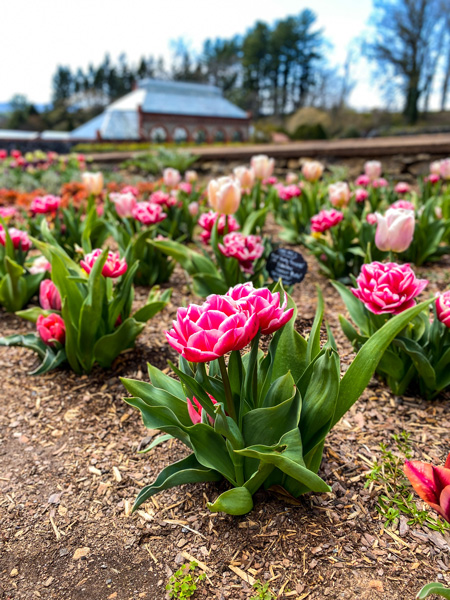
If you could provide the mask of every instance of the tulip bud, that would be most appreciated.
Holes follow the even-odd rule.
[[[436,310],[437,318],[448,328],[450,328],[450,291],[446,291],[448,292],[442,293],[437,295],[436,302]]]
[[[58,290],[53,281],[49,279],[46,279],[41,282],[40,286],[39,297],[39,301],[42,308],[46,310],[61,310],[61,299],[60,294]]]
[[[375,237],[375,243],[378,249],[382,251],[402,252],[408,249],[413,239],[415,224],[415,219],[414,212],[410,210],[399,208],[389,208],[386,212],[384,216],[378,213],[376,215],[378,224]]]
[[[217,212],[221,214],[230,215],[236,212],[239,208],[241,197],[241,191],[240,184],[230,177],[222,177],[220,178],[209,182],[207,191],[210,206]]]
[[[82,174],[82,180],[87,190],[88,194],[96,196],[100,195],[103,189],[104,181],[102,172],[86,172]]]
[[[166,168],[163,172],[163,179],[164,183],[167,187],[172,188],[176,187],[181,180],[181,175],[178,170],[171,168]]]
[[[274,168],[274,159],[270,158],[266,155],[256,155],[251,158],[251,166],[254,172],[256,178],[262,180],[270,178],[272,176]]]
[[[185,174],[185,178],[186,182],[191,183],[191,184],[196,182],[198,179],[198,175],[196,171],[194,170],[187,170]]]
[[[450,158],[446,158],[440,162],[440,174],[443,179],[448,180],[450,179]]]
[[[314,182],[319,180],[323,173],[324,167],[321,162],[315,161],[308,161],[303,164],[302,169],[302,174],[306,180],[310,182]]]
[[[364,171],[367,176],[372,180],[379,178],[381,175],[382,170],[382,166],[381,162],[377,161],[367,161],[364,166]]]
[[[252,168],[248,168],[245,166],[236,167],[233,172],[243,189],[249,190],[253,187],[255,178],[255,174]]]
[[[337,183],[329,185],[328,190],[329,195],[329,199],[331,203],[334,207],[341,208],[347,206],[350,199],[350,190],[348,184],[344,182],[337,182]]]

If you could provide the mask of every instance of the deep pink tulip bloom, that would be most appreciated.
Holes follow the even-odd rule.
[[[188,182],[181,182],[177,188],[187,194],[191,194],[192,190],[192,184]]]
[[[311,232],[322,233],[333,227],[337,225],[342,221],[343,217],[343,213],[335,209],[325,210],[322,210],[316,215],[311,218]]]
[[[437,317],[446,327],[450,328],[450,290],[445,292],[437,295],[436,302],[436,309]]]
[[[31,204],[30,209],[33,214],[43,214],[56,213],[60,206],[62,201],[60,197],[51,195],[47,195],[40,197],[35,197]]]
[[[413,239],[415,226],[415,217],[414,212],[409,209],[401,208],[389,208],[384,215],[377,213],[377,220],[378,224],[375,237],[375,243],[378,249],[382,251],[402,252],[408,249]]]
[[[136,198],[134,194],[130,192],[122,192],[120,193],[111,193],[109,197],[114,204],[115,210],[119,217],[123,218],[127,218],[132,216],[132,212],[137,203]]]
[[[440,177],[439,174],[432,173],[427,177],[425,177],[425,182],[430,182],[428,183],[434,184],[438,183],[440,181]]]
[[[371,182],[372,187],[375,188],[384,188],[389,186],[388,182],[385,178],[379,177],[381,178],[376,179]]]
[[[287,296],[280,307],[280,292],[273,293],[266,288],[255,289],[252,283],[250,282],[244,284],[239,284],[229,290],[227,295],[253,313],[257,314],[259,321],[261,333],[265,334],[269,334],[273,333],[285,325],[291,319],[294,312],[293,308],[287,309]]]
[[[102,270],[102,275],[106,277],[115,278],[119,277],[127,271],[127,264],[125,259],[120,259],[119,252],[114,252],[108,251],[107,258]],[[80,262],[80,265],[89,275],[95,263],[101,255],[103,251],[100,249],[96,249],[85,256]]]
[[[22,155],[21,151],[17,150],[12,150],[10,153],[11,157],[15,158],[16,159],[20,158]]]
[[[203,408],[198,400],[193,395],[192,401],[187,397],[187,404],[189,416],[191,420],[194,425],[202,422],[202,414]],[[211,425],[215,424],[214,423],[214,419],[208,414],[208,419]],[[209,393],[208,395],[210,399],[213,404],[217,404],[217,402]]]
[[[7,150],[1,149],[0,150],[0,160],[5,160],[8,156],[8,154]]]
[[[12,218],[16,214],[16,210],[14,207],[8,206],[4,206],[6,207],[0,207],[0,218],[1,216],[4,220]]]
[[[204,229],[200,236],[205,244],[209,242],[213,228],[218,217],[219,218],[218,227],[218,235],[224,235],[226,220],[226,215],[222,214],[220,215],[214,211],[210,211],[201,215],[198,221],[199,226]],[[228,218],[228,233],[231,233],[239,229],[239,225],[233,216],[229,215]]]
[[[253,274],[253,263],[263,255],[264,251],[264,247],[261,243],[261,236],[251,235],[245,236],[244,234],[237,232],[233,232],[224,236],[223,243],[218,244],[219,249],[224,256],[236,258],[239,262],[242,271],[249,274]]]
[[[65,341],[65,323],[61,316],[56,313],[53,313],[47,316],[40,315],[37,320],[36,325],[38,333],[45,344],[52,347],[59,343],[59,344],[64,345]]]
[[[301,195],[302,191],[300,187],[294,184],[292,184],[285,186],[283,184],[279,184],[275,186],[278,192],[279,198],[285,201],[288,201],[295,197],[299,197]]]
[[[399,208],[408,210],[412,211],[416,211],[413,203],[409,201],[405,200],[398,200],[391,205],[390,208]]]
[[[122,187],[120,194],[124,194],[130,193],[137,198],[139,194],[139,190],[135,186],[129,185]]]
[[[49,279],[46,279],[41,282],[40,286],[39,297],[39,301],[42,308],[46,310],[61,310],[61,299],[60,294],[58,290],[53,281]]]
[[[357,279],[357,288],[351,288],[352,292],[366,307],[369,311],[375,314],[398,314],[410,308],[416,304],[415,299],[425,288],[428,284],[428,280],[417,279],[413,271],[408,264],[400,265],[392,263],[373,262],[362,266],[360,274]]]
[[[177,203],[176,198],[169,193],[162,190],[157,190],[151,194],[149,198],[149,202],[152,203],[158,204],[165,207],[172,206]]]
[[[140,202],[136,204],[132,210],[132,216],[138,221],[145,225],[152,225],[160,222],[164,220],[167,216],[163,211],[161,205],[155,203],[149,202]]]
[[[358,177],[355,181],[355,185],[360,186],[367,187],[370,183],[370,179],[367,175],[363,174],[359,176]]]
[[[369,195],[368,191],[367,190],[362,188],[359,188],[355,190],[355,199],[357,203],[361,203],[366,201],[368,199]]]
[[[366,220],[369,224],[374,225],[377,223],[377,217],[375,213],[370,213],[366,215]]]
[[[411,191],[411,187],[408,183],[404,182],[399,182],[394,186],[394,191],[398,194],[405,194],[410,192]]]
[[[26,232],[19,230],[15,228],[9,228],[8,231],[10,237],[13,245],[16,250],[20,248],[23,252],[27,252],[31,247],[32,243]],[[4,246],[6,245],[6,235],[4,230],[0,228],[0,244]]]
[[[217,295],[211,295],[201,306],[193,304],[186,308],[180,307],[177,312],[177,319],[173,321],[173,328],[165,334],[170,345],[189,361],[194,362],[206,362],[217,359],[231,351],[243,349],[257,334],[259,327],[259,321],[257,316],[242,308],[229,297]]]
[[[436,466],[420,461],[405,461],[404,472],[418,495],[423,500],[433,508],[448,522],[450,522],[450,453],[444,466]]]

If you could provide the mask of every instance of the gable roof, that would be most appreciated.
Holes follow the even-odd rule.
[[[99,131],[103,139],[138,139],[138,108],[141,107],[142,111],[150,113],[242,119],[248,118],[246,113],[223,97],[220,89],[214,86],[187,82],[165,81],[150,79],[140,81],[139,88],[110,104],[103,113],[72,131],[71,138],[94,139]]]

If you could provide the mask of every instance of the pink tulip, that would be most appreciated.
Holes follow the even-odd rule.
[[[366,219],[367,223],[368,223],[371,225],[375,225],[377,222],[377,217],[375,213],[368,213]]]
[[[21,151],[17,150],[12,150],[10,153],[11,157],[17,159],[22,157],[22,155]]]
[[[260,329],[262,334],[269,334],[273,333],[285,325],[292,317],[294,310],[293,308],[286,310],[287,304],[287,297],[285,296],[283,304],[280,307],[280,292],[273,293],[267,288],[254,289],[253,283],[249,282],[244,284],[239,284],[229,290],[226,294],[245,308],[258,316]]]
[[[328,191],[330,203],[337,208],[342,208],[348,205],[350,198],[350,190],[348,184],[345,182],[338,182],[328,186]]]
[[[56,212],[60,206],[62,201],[60,197],[51,195],[47,195],[42,197],[35,197],[31,204],[30,209],[33,214],[41,214],[56,213]]]
[[[185,181],[192,184],[196,182],[198,179],[198,175],[196,171],[194,170],[187,170],[185,174]]]
[[[26,232],[19,230],[15,228],[9,228],[8,231],[10,237],[14,248],[16,250],[20,248],[23,252],[27,252],[31,247],[32,243]],[[6,235],[4,230],[0,228],[0,245],[6,246]]]
[[[369,195],[368,191],[365,189],[359,188],[355,190],[355,199],[357,203],[362,203],[366,201],[368,199]]]
[[[358,177],[355,181],[355,185],[360,186],[366,187],[369,186],[370,182],[370,178],[367,175],[363,174],[359,176]]]
[[[278,178],[274,176],[272,176],[262,180],[263,185],[270,186],[268,185],[273,185],[277,184],[278,180]]]
[[[253,274],[253,265],[254,261],[261,257],[264,252],[264,247],[261,243],[261,236],[251,235],[246,236],[238,232],[233,232],[226,235],[223,240],[223,244],[219,243],[218,246],[223,255],[227,257],[232,257],[237,259],[243,272],[250,274]]]
[[[1,149],[0,150],[0,160],[5,160],[8,156],[8,154],[7,150]]]
[[[419,497],[437,511],[446,521],[450,523],[450,453],[444,466],[436,466],[420,461],[405,461],[404,472]]]
[[[249,168],[245,166],[240,166],[233,169],[233,172],[236,179],[240,184],[241,188],[247,191],[251,190],[254,184],[255,178],[255,174],[252,168]]]
[[[372,180],[371,184],[373,188],[377,189],[378,188],[385,188],[389,186],[388,181],[384,178],[377,178],[379,179]]]
[[[193,362],[206,362],[217,359],[234,350],[241,350],[254,338],[258,331],[259,323],[257,315],[243,309],[229,297],[217,295],[212,295],[200,306],[193,304],[186,308],[180,307],[177,312],[177,318],[173,323],[173,328],[165,334],[169,344],[187,360]]]
[[[370,180],[374,180],[379,178],[381,175],[382,170],[382,166],[381,162],[377,161],[373,160],[375,161],[367,161],[364,165],[364,169],[365,175],[369,177]]]
[[[181,182],[178,187],[178,189],[187,194],[191,194],[192,190],[192,186],[191,183],[187,182]]]
[[[149,200],[150,203],[158,204],[164,207],[170,207],[175,206],[178,202],[176,195],[177,191],[173,189],[170,194],[161,190],[157,190],[150,195]]]
[[[102,275],[111,278],[117,278],[124,274],[127,270],[127,264],[125,259],[120,259],[119,253],[117,252],[108,251],[107,258],[102,270]],[[80,265],[85,272],[89,274],[91,271],[95,263],[102,254],[102,249],[96,249],[88,254],[80,261]]]
[[[202,422],[202,414],[203,408],[198,400],[193,395],[192,402],[188,397],[187,400],[188,413],[191,420],[194,425]],[[214,420],[211,416],[207,415],[209,421],[211,425],[214,425]],[[213,404],[217,404],[217,402],[209,393],[208,395],[210,399]]]
[[[322,233],[339,224],[342,220],[344,215],[341,212],[334,209],[326,210],[322,210],[316,215],[311,218],[311,232]]]
[[[40,286],[39,297],[39,301],[42,308],[46,310],[61,310],[61,297],[59,291],[51,279],[46,279],[41,282]]]
[[[411,191],[411,187],[408,183],[404,182],[399,182],[394,186],[394,191],[398,194],[406,194],[410,192]]]
[[[16,213],[16,209],[13,207],[0,207],[0,217],[1,217],[5,220],[12,218]]]
[[[409,201],[405,200],[398,200],[391,205],[390,208],[399,209],[403,209],[412,211],[416,211],[413,203]]]
[[[51,271],[51,265],[48,261],[44,256],[39,256],[39,257],[35,259],[31,266],[28,269],[31,274],[35,274],[49,272]]]
[[[256,155],[251,158],[250,163],[255,176],[257,179],[264,180],[269,178],[272,176],[275,164],[274,158],[270,158],[265,155]]]
[[[199,211],[199,203],[194,201],[195,202],[191,202],[188,206],[188,211],[191,216],[195,216],[198,215]]]
[[[132,208],[132,216],[138,221],[145,225],[152,225],[160,222],[164,220],[167,216],[163,211],[161,205],[155,203],[149,202],[139,202]]]
[[[230,215],[234,214],[238,210],[241,199],[241,188],[239,183],[230,177],[221,177],[216,180],[212,180],[209,182],[207,190],[209,203],[212,208],[217,212],[221,214]]]
[[[440,176],[445,180],[449,180],[450,178],[450,158],[447,158],[440,161]]]
[[[298,197],[303,193],[300,187],[294,184],[289,185],[284,187],[283,184],[279,184],[275,186],[278,191],[279,198],[283,200],[288,201],[295,197]]]
[[[317,161],[308,161],[303,164],[302,169],[302,174],[305,179],[310,182],[314,182],[320,179],[323,173],[324,168],[323,164]]]
[[[82,180],[87,190],[88,194],[96,196],[100,195],[103,189],[104,181],[102,172],[84,172],[82,175]]]
[[[430,173],[431,174],[437,175],[440,176],[441,161],[439,160],[432,162],[429,167]]]
[[[181,175],[179,171],[173,168],[166,168],[163,172],[163,180],[165,185],[169,188],[174,188],[178,185],[181,180]]]
[[[375,237],[375,243],[378,249],[382,251],[402,252],[408,249],[413,239],[415,226],[415,219],[414,212],[410,210],[402,208],[389,208],[386,212],[384,216],[376,212],[378,224]]]
[[[428,280],[417,279],[414,273],[408,264],[400,265],[392,263],[373,262],[362,266],[360,274],[357,279],[358,288],[352,288],[352,292],[366,307],[369,311],[375,314],[398,314],[415,305],[415,298],[426,288]]]
[[[132,212],[137,203],[136,198],[134,194],[130,192],[122,192],[120,193],[111,193],[109,197],[114,204],[115,209],[118,216],[122,218],[127,218],[132,217]]]
[[[218,234],[223,235],[225,231],[226,217],[224,214],[220,215],[212,210],[207,213],[203,213],[200,217],[198,221],[199,226],[203,228],[203,231],[200,236],[205,244],[209,242],[213,228],[218,217],[219,218],[218,229]],[[230,233],[239,229],[239,225],[233,216],[228,216],[228,232]]]
[[[59,344],[63,346],[65,342],[65,323],[61,316],[56,313],[53,313],[47,316],[40,315],[37,320],[36,324],[37,332],[46,345],[53,347]]]
[[[135,186],[129,185],[122,187],[120,194],[126,194],[130,193],[137,198],[139,194],[139,190]]]
[[[288,172],[286,176],[286,183],[289,185],[295,184],[298,182],[299,178],[299,177],[296,173],[292,172]]]
[[[439,174],[432,173],[427,177],[425,177],[425,181],[431,183],[431,184],[435,184],[439,182],[440,181],[440,177]]]
[[[450,328],[450,291],[438,294],[436,300],[436,311],[437,317],[446,327]]]

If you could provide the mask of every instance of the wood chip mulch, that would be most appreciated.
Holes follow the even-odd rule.
[[[167,580],[181,565],[195,559],[206,575],[193,598],[242,600],[255,595],[251,585],[255,580],[268,581],[274,598],[299,600],[328,598],[410,600],[425,583],[435,580],[450,583],[449,562],[450,538],[424,526],[409,526],[403,518],[396,528],[386,528],[375,506],[380,489],[365,487],[366,475],[373,461],[380,457],[380,441],[393,448],[392,434],[409,431],[416,458],[442,463],[450,448],[449,396],[444,396],[433,402],[395,397],[375,379],[360,400],[333,430],[326,443],[321,475],[334,489],[330,494],[305,496],[296,501],[268,492],[257,492],[254,511],[242,518],[210,513],[205,505],[227,487],[223,484],[188,485],[159,494],[131,516],[132,503],[139,489],[153,480],[163,467],[186,454],[185,447],[172,439],[143,456],[137,454],[158,432],[145,430],[138,413],[121,401],[125,393],[118,376],[146,379],[146,361],[166,369],[167,360],[177,358],[164,339],[163,331],[169,327],[178,306],[193,300],[182,271],[176,270],[172,303],[148,324],[135,349],[120,356],[110,371],[97,369],[87,378],[63,369],[39,378],[26,375],[37,363],[31,352],[17,348],[0,348],[0,599],[109,600],[165,599]],[[318,272],[311,258],[310,272],[294,293],[299,311],[298,328],[307,334],[315,312],[315,283],[321,284],[326,302],[326,315],[337,338],[344,370],[354,354],[340,331],[337,318],[345,309],[334,289]],[[449,287],[450,261],[419,270],[430,279],[429,293]],[[32,330],[32,325],[2,311],[0,317],[2,335]],[[145,298],[145,289],[138,292],[137,304]]]

